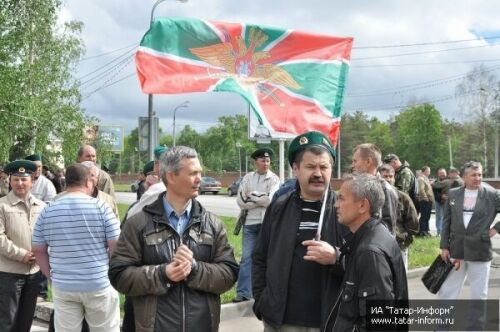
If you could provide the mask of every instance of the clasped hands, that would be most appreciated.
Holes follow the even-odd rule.
[[[187,278],[191,272],[193,260],[193,252],[185,245],[183,244],[178,247],[176,252],[171,262],[166,266],[165,271],[166,275],[168,279],[174,282],[179,282]]]

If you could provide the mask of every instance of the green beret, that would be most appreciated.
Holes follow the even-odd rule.
[[[269,148],[262,148],[258,149],[251,154],[251,158],[256,159],[266,157],[271,158],[273,154],[273,150]]]
[[[150,161],[146,163],[143,168],[143,173],[144,175],[148,175],[148,173],[153,172],[154,168],[154,161]]]
[[[32,173],[36,171],[37,167],[37,166],[33,161],[27,160],[17,160],[10,163],[5,166],[5,172],[11,175],[22,177],[26,177],[31,175]]]
[[[28,156],[24,159],[31,161],[41,161],[42,159],[40,155],[36,154],[33,154]]]
[[[158,145],[154,150],[155,159],[159,160],[161,156],[164,152],[168,151],[168,148],[166,146]]]
[[[397,155],[393,154],[389,154],[385,156],[383,161],[385,162],[383,163],[389,163],[394,160],[399,159],[399,157]]]
[[[335,164],[336,152],[329,139],[323,134],[319,132],[315,131],[311,131],[300,135],[294,138],[290,144],[288,151],[288,157],[290,165],[293,165],[296,155],[305,148],[314,146],[323,148],[328,151],[331,155]]]

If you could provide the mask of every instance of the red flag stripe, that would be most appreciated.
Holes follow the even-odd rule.
[[[171,94],[179,93],[179,91],[204,92],[220,80],[220,73],[224,73],[224,71],[212,68],[179,62],[174,60],[149,54],[145,52],[138,51],[136,54],[136,65],[139,78],[143,92],[149,94],[160,94],[164,93]]]

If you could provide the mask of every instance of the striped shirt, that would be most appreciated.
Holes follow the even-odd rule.
[[[108,259],[107,241],[118,239],[120,232],[119,223],[111,209],[101,200],[79,193],[70,193],[54,202],[49,203],[40,215],[36,223],[32,239],[33,245],[47,245],[49,249],[49,260],[53,287],[61,291],[74,292],[85,292],[94,291],[108,287],[110,283],[108,277]]]

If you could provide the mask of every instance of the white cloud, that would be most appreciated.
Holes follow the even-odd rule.
[[[231,0],[191,0],[184,4],[171,0],[158,5],[155,15],[189,16],[207,19],[262,24],[326,34],[355,37],[354,47],[435,42],[475,38],[480,31],[500,32],[500,21],[498,17],[500,2],[484,0],[475,1],[389,0],[374,1],[364,0],[345,2],[314,0],[307,1]],[[404,105],[410,99],[433,99],[453,93],[457,81],[402,93],[397,91],[404,86],[464,74],[476,64],[467,61],[483,59],[499,59],[499,62],[487,62],[487,66],[500,65],[500,46],[406,56],[392,56],[398,54],[479,45],[484,42],[476,42],[381,49],[354,49],[345,102],[345,110],[368,110],[387,105]],[[102,54],[139,41],[149,26],[150,12],[155,1],[121,0],[67,0],[60,18],[81,20],[85,25],[83,36],[87,49],[87,56]],[[136,76],[93,94],[84,103],[87,112],[102,119],[103,123],[118,122],[129,130],[137,126],[137,117],[147,115],[147,97],[140,91]],[[197,121],[203,124],[215,122],[218,116],[246,112],[246,104],[238,97],[217,94],[195,95],[191,94],[176,96],[155,96],[155,109],[162,119],[161,124],[165,131],[172,118],[171,110],[187,98],[191,99],[190,109],[177,114],[178,124]],[[119,52],[84,62],[80,65],[78,76],[88,73],[117,57]],[[452,100],[435,104],[445,117],[455,117],[458,110],[456,102]],[[352,98],[348,96],[381,89],[393,89],[394,93],[377,96]],[[369,112],[384,119],[398,110],[388,109]],[[455,62],[451,64],[386,67],[380,65],[436,63]],[[135,71],[132,63],[114,78],[119,78]],[[369,60],[355,60],[364,57],[377,57]]]

